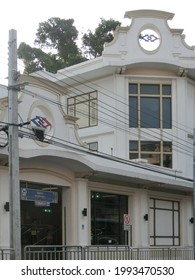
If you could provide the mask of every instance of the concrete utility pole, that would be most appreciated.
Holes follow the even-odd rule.
[[[17,64],[17,32],[13,29],[9,31],[9,50],[8,73],[8,116],[9,130],[8,128],[9,136],[9,173],[10,183],[9,181],[10,189],[10,248],[14,248],[14,259],[19,260],[21,259],[21,236],[20,213],[20,194],[19,171],[19,152],[18,129],[18,87],[16,83],[18,77]]]

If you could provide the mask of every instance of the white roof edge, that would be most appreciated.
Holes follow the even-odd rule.
[[[74,69],[74,73],[79,72],[82,70],[82,72],[84,68],[89,69],[88,67],[92,65],[94,67],[96,64],[98,68],[103,66],[103,59],[101,55],[100,57],[94,58],[87,61],[76,64],[65,68],[63,68],[57,71],[56,75],[57,75],[64,72],[69,72],[70,70],[70,74]],[[98,65],[102,64],[101,65],[101,66]]]
[[[171,20],[174,16],[174,13],[172,13],[164,11],[156,10],[151,10],[153,9],[148,10],[144,9],[146,10],[138,10],[128,11],[126,12],[124,17],[127,18],[131,19],[133,18],[144,17],[148,17],[163,18],[167,20]]]

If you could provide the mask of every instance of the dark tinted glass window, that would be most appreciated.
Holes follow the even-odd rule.
[[[123,216],[128,213],[128,198],[127,196],[108,193],[96,192],[92,192],[91,195],[91,245],[125,245],[127,239],[126,233],[123,228]]]
[[[160,113],[160,99],[158,98],[151,98],[145,97],[147,98],[142,97],[140,103],[141,101],[141,110],[140,115],[141,127],[146,128],[159,128],[160,126],[160,121],[159,117]]]
[[[140,87],[140,94],[144,94],[153,95],[153,94],[155,95],[159,95],[160,93],[160,85],[150,84],[141,84]]]
[[[171,128],[171,122],[172,124],[171,117],[171,99],[169,98],[163,98],[163,105],[162,103],[163,109],[162,107],[163,113],[163,128],[167,129]]]
[[[138,101],[137,97],[134,97],[130,96],[129,99],[129,123],[130,127],[138,127]]]
[[[138,92],[138,84],[129,84],[129,94],[137,94]]]
[[[171,95],[171,85],[162,85],[162,94],[165,95]]]

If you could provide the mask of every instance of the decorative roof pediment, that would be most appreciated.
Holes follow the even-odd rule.
[[[110,65],[126,65],[138,63],[151,62],[163,63],[177,65],[181,67],[186,66],[184,67],[195,68],[195,50],[194,46],[188,46],[185,42],[185,36],[182,29],[171,29],[168,24],[168,20],[171,20],[174,16],[174,14],[162,11],[154,10],[137,10],[135,11],[130,11],[125,13],[125,17],[131,19],[131,23],[130,26],[124,27],[117,27],[114,34],[114,39],[111,43],[106,43],[102,55],[104,62]]]
[[[142,70],[154,70],[153,73],[157,71],[171,73],[175,76],[185,76],[191,79],[195,80],[195,47],[187,45],[185,41],[185,36],[183,33],[183,29],[175,28],[170,28],[168,21],[172,20],[175,14],[157,10],[134,10],[125,13],[125,17],[131,21],[128,26],[118,26],[114,33],[114,39],[110,42],[105,44],[102,56],[59,70],[54,78],[58,81],[66,82],[69,86],[75,85],[75,80],[71,78],[77,75],[78,82],[85,80],[92,80],[116,74],[127,74]]]

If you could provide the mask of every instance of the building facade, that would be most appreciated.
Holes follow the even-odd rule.
[[[42,71],[29,76],[21,75],[18,83],[26,83],[25,88],[18,92],[19,123],[30,122],[25,126],[19,126],[20,182],[21,196],[21,239],[22,246],[37,244],[92,245],[129,245],[135,247],[162,246],[193,246],[193,136],[195,104],[195,56],[194,47],[187,46],[182,29],[171,29],[168,24],[175,14],[162,11],[146,10],[126,12],[125,17],[129,18],[130,25],[116,28],[113,42],[105,44],[102,56],[58,71],[56,75]],[[0,167],[0,247],[9,247],[9,213],[4,206],[9,200],[9,179],[7,133],[1,130]],[[0,122],[1,127],[8,123],[8,98],[3,96],[0,100]]]

